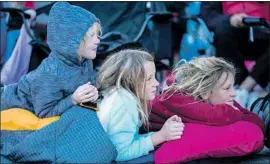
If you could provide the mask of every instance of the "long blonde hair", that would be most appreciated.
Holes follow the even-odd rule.
[[[234,77],[236,73],[235,67],[230,63],[221,58],[215,57],[202,57],[200,58],[196,58],[188,62],[181,64],[182,61],[180,61],[173,71],[172,73],[175,78],[175,82],[164,90],[165,96],[171,95],[175,93],[184,93],[193,97],[197,100],[202,100],[202,96],[203,96],[212,91],[213,91],[218,83],[218,81],[223,73],[229,74],[230,72]]]
[[[102,65],[99,71],[97,81],[97,87],[100,92],[112,87],[120,88],[124,88],[132,93],[137,97],[138,103],[138,108],[139,116],[141,120],[144,125],[148,125],[149,124],[148,120],[149,114],[148,110],[145,90],[146,86],[146,72],[144,68],[144,64],[148,61],[150,62],[154,62],[153,56],[147,52],[142,50],[136,50],[126,49],[128,50],[123,50],[115,53],[108,57]]]

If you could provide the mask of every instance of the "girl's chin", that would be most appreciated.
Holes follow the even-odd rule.
[[[216,103],[208,102],[206,102],[213,105],[224,104],[233,105],[234,104],[233,101],[230,101],[226,102],[221,103],[223,102]]]
[[[154,99],[155,97],[155,95],[150,95],[152,96],[147,97],[147,101],[150,101]]]
[[[233,105],[233,102],[230,101],[223,104]]]

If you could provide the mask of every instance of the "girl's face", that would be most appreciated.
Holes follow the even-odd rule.
[[[211,91],[208,95],[207,94],[205,99],[211,104],[228,104],[233,105],[233,101],[236,95],[236,93],[233,87],[234,83],[234,77],[232,73],[225,73],[224,71],[216,86],[213,91]]]
[[[149,61],[144,64],[144,68],[146,72],[146,99],[148,100],[152,100],[154,99],[156,94],[157,88],[159,86],[159,82],[156,80],[155,75],[156,72],[155,65],[153,62],[149,62]]]

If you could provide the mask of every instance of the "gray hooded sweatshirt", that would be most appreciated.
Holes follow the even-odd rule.
[[[77,53],[78,48],[85,35],[88,30],[95,22],[99,22],[95,15],[86,10],[76,6],[71,5],[66,2],[57,2],[51,9],[47,28],[48,42],[51,52],[48,58],[44,59],[40,66],[35,70],[22,77],[18,83],[8,85],[1,88],[1,111],[7,109],[17,107],[26,109],[34,113],[41,118],[61,115],[66,111],[73,106],[71,96],[78,87],[90,81],[92,85],[95,84],[95,74],[91,60],[80,59]]]

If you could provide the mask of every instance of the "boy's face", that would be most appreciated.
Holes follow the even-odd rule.
[[[156,80],[155,75],[156,72],[155,65],[153,62],[149,62],[149,61],[144,64],[144,68],[146,72],[146,96],[147,100],[153,100],[155,97],[157,88],[159,84],[160,83]]]
[[[207,99],[208,97],[207,101],[211,104],[228,104],[233,105],[233,101],[236,95],[236,93],[233,87],[234,83],[234,77],[232,73],[227,73],[223,72],[223,73],[220,79],[219,79],[217,84],[213,91],[210,91],[212,92],[208,94]]]
[[[79,56],[83,57],[87,59],[91,60],[96,58],[96,54],[98,45],[100,42],[99,35],[96,34],[98,33],[92,33],[91,36],[85,38],[87,39],[83,42],[81,44],[79,47],[78,52]]]

